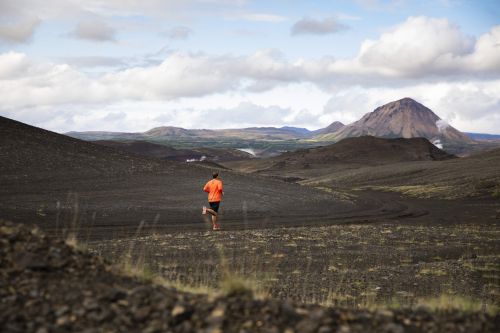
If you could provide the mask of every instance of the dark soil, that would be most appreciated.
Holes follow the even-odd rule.
[[[72,248],[61,241],[51,240],[38,231],[17,225],[0,222],[0,331],[5,332],[224,332],[435,332],[496,332],[500,325],[500,315],[492,316],[485,313],[464,313],[456,311],[430,312],[422,308],[416,311],[408,310],[397,310],[359,311],[282,302],[270,299],[258,300],[252,297],[250,292],[242,290],[213,298],[181,292],[125,276],[99,258]]]
[[[264,282],[272,296],[310,302],[320,302],[357,307],[372,301],[386,303],[395,296],[405,304],[414,305],[419,297],[448,293],[482,300],[485,305],[494,305],[498,295],[498,225],[500,217],[500,201],[490,196],[444,200],[415,199],[378,191],[354,191],[353,170],[343,170],[343,190],[334,185],[337,178],[315,179],[282,172],[279,177],[296,177],[311,186],[304,186],[272,178],[224,170],[220,172],[225,192],[220,219],[223,230],[220,234],[206,233],[208,226],[201,214],[201,207],[206,204],[206,194],[201,190],[216,165],[209,167],[143,157],[59,135],[0,117],[0,218],[27,224],[35,223],[47,232],[49,238],[16,226],[2,224],[2,249],[0,331],[61,331],[88,329],[96,331],[198,331],[210,328],[226,331],[282,331],[288,327],[298,332],[317,331],[444,331],[495,331],[499,320],[480,313],[465,315],[457,312],[439,313],[400,310],[380,313],[322,308],[317,306],[297,307],[270,300],[257,301],[249,297],[224,297],[212,301],[203,296],[190,296],[115,274],[98,259],[65,246],[55,239],[74,236],[91,250],[114,260],[137,241],[139,251],[133,253],[136,259],[142,257],[153,270],[170,279],[188,284],[213,286],[220,276],[220,255],[215,244],[220,244],[228,257],[228,266],[237,273],[248,274]],[[478,174],[492,175],[498,166],[496,154],[490,158],[468,159],[470,165],[478,167]],[[467,169],[456,160],[440,162],[411,162],[448,165],[457,181],[468,184]],[[371,168],[389,184],[398,172],[400,164]],[[434,171],[433,177],[446,177],[447,168]],[[107,292],[118,293],[119,298],[106,299]],[[403,168],[401,172],[411,180],[414,174]],[[497,183],[480,183],[488,190]],[[334,172],[327,177],[340,176]]]
[[[386,306],[396,304],[407,306],[415,306],[427,299],[434,299],[444,296],[470,304],[475,302],[478,307],[500,309],[500,224],[482,225],[438,225],[422,226],[390,222],[377,224],[262,229],[242,231],[206,232],[194,232],[156,235],[89,243],[88,248],[114,261],[132,250],[135,260],[145,263],[149,269],[171,281],[198,288],[215,288],[225,269],[254,281],[262,292],[281,299],[293,299],[301,302],[331,304],[352,307]]]

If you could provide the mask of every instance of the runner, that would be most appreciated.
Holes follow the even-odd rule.
[[[203,206],[202,215],[207,213],[211,214],[212,230],[220,230],[220,226],[221,225],[217,224],[218,211],[220,204],[221,199],[223,195],[222,186],[222,182],[218,179],[218,172],[213,172],[213,179],[207,182],[204,187],[203,190],[208,193],[208,200],[210,208]]]

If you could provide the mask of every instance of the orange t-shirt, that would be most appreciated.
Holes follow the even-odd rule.
[[[216,202],[221,201],[222,193],[222,183],[220,180],[216,179],[211,179],[213,180],[208,181],[204,187],[203,190],[208,193],[208,201],[211,202]]]

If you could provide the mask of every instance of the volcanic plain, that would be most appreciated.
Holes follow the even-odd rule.
[[[353,308],[387,307],[410,308],[425,306],[436,311],[456,310],[475,313],[489,313],[498,318],[500,303],[500,217],[498,152],[485,152],[475,157],[460,159],[428,146],[428,141],[374,142],[373,138],[363,138],[363,146],[347,141],[352,158],[347,167],[336,162],[337,155],[324,152],[336,148],[323,147],[276,157],[267,161],[223,162],[224,166],[235,170],[219,170],[225,192],[220,219],[223,231],[213,233],[201,209],[207,199],[201,188],[210,179],[213,167],[140,156],[126,151],[83,141],[36,128],[0,117],[1,134],[0,165],[0,215],[2,219],[24,224],[36,224],[52,238],[72,239],[90,252],[116,263],[122,261],[163,278],[174,286],[191,292],[217,290],[228,273],[249,282],[256,293],[283,300]],[[355,149],[365,149],[367,142],[375,146],[372,162],[355,160]],[[401,190],[410,177],[421,192],[409,194]],[[476,186],[455,196],[446,195],[455,188],[463,189]],[[470,172],[466,165],[481,165],[483,172]],[[442,194],[426,187],[448,186]],[[400,145],[408,145],[407,156],[400,153]],[[443,181],[437,186],[431,179]],[[243,165],[256,167],[244,170]],[[393,146],[393,152],[383,149]],[[324,173],[330,164],[330,174]]]

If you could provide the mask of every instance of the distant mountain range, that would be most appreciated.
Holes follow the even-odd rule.
[[[64,134],[72,137],[89,141],[104,140],[170,140],[189,139],[193,140],[198,139],[202,140],[227,139],[256,140],[295,140],[311,138],[315,135],[329,133],[337,130],[344,125],[339,122],[335,122],[324,129],[313,131],[303,128],[285,126],[280,128],[272,127],[254,127],[238,129],[220,129],[216,130],[200,129],[186,129],[178,127],[167,126],[157,127],[142,133],[104,132],[99,131],[81,132],[69,132]]]
[[[345,138],[363,136],[367,135],[386,138],[406,138],[423,137],[433,142],[439,140],[443,142],[470,143],[474,140],[493,140],[500,139],[500,135],[492,135],[473,133],[462,133],[444,121],[431,110],[425,106],[410,98],[404,98],[376,108],[373,112],[367,113],[359,120],[349,125],[345,125],[337,121],[324,128],[312,131],[305,128],[287,126],[279,127],[252,127],[248,128],[211,130],[207,129],[186,129],[178,127],[168,126],[157,127],[142,133],[108,132],[91,131],[87,132],[68,132],[67,135],[77,138],[91,141],[100,140],[153,140],[170,139],[174,140],[183,139],[214,139],[227,138],[250,140],[289,140],[312,139],[318,141],[338,141]]]
[[[280,128],[272,127],[254,127],[238,129],[222,129],[218,130],[200,129],[187,129],[169,126],[158,127],[141,133],[103,132],[70,132],[65,134],[72,137],[89,141],[103,140],[110,141],[147,141],[171,144],[173,142],[188,142],[197,144],[189,147],[201,146],[209,142],[225,142],[221,147],[241,148],[242,143],[259,141],[272,143],[287,142],[292,142],[292,145],[274,149],[274,153],[325,143],[337,142],[345,138],[365,136],[366,135],[383,138],[414,138],[419,137],[426,138],[438,147],[456,154],[466,154],[473,150],[483,149],[481,145],[494,146],[500,142],[500,135],[493,135],[473,133],[462,133],[444,121],[430,109],[418,102],[410,98],[404,98],[381,106],[366,114],[359,120],[353,123],[345,125],[337,121],[324,128],[312,131],[305,128],[285,126]],[[294,148],[295,142],[300,145]]]
[[[473,133],[468,132],[464,132],[464,134],[465,134],[470,138],[477,141],[500,141],[500,135],[493,134]]]

